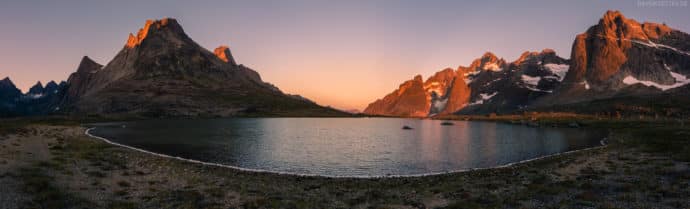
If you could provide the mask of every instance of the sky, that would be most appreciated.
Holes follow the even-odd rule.
[[[211,50],[220,45],[229,45],[236,61],[259,72],[264,80],[274,84],[287,93],[304,95],[320,104],[343,109],[364,109],[367,104],[390,93],[404,81],[420,74],[425,78],[447,67],[456,68],[460,65],[469,65],[471,61],[489,51],[509,61],[516,60],[523,51],[539,51],[545,48],[554,49],[560,56],[568,58],[575,35],[583,32],[590,26],[595,24],[607,10],[620,10],[626,17],[638,20],[663,23],[682,31],[690,32],[690,7],[687,0],[637,0],[615,1],[591,0],[565,1],[554,0],[544,1],[518,0],[514,1],[372,0],[322,0],[186,1],[164,0],[155,1],[135,0],[106,1],[102,0],[1,0],[0,8],[0,79],[9,76],[18,87],[25,91],[38,81],[66,80],[69,74],[75,71],[81,58],[86,55],[105,66],[124,45],[129,33],[136,33],[147,19],[176,18],[189,36],[202,46]]]

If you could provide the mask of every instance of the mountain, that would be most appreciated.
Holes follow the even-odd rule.
[[[104,67],[91,59],[87,56],[84,56],[81,61],[75,73],[72,73],[68,78],[67,82],[69,87],[67,88],[60,105],[64,106],[75,103],[79,97],[87,91],[89,87],[88,82],[90,82],[94,79],[96,72]]]
[[[556,87],[560,85],[564,78],[569,66],[569,61],[560,57],[551,49],[545,49],[540,52],[525,52],[516,60],[510,63],[506,63],[499,65],[501,70],[485,71],[470,71],[466,79],[469,79],[469,89],[472,90],[470,103],[465,107],[458,111],[450,112],[451,113],[457,112],[463,114],[509,113],[523,109],[536,99],[552,93]]]
[[[0,101],[8,101],[14,98],[18,98],[22,94],[20,90],[14,84],[9,77],[7,77],[2,80],[0,80],[0,98],[3,98]]]
[[[17,110],[17,102],[22,94],[20,90],[16,87],[9,77],[7,77],[0,81],[0,116],[10,116],[14,114]]]
[[[42,83],[39,81],[33,86],[29,89],[28,94],[33,95],[39,96],[43,94],[44,90]]]
[[[489,52],[476,59],[468,66],[460,66],[455,70],[448,68],[436,73],[425,81],[418,74],[413,80],[407,81],[394,91],[383,98],[372,103],[364,110],[365,114],[395,116],[418,117],[424,117],[442,114],[462,113],[467,114],[479,114],[489,112],[509,112],[517,110],[525,106],[533,99],[549,93],[564,79],[568,66],[568,60],[558,57],[553,50],[547,49],[540,52],[525,52],[518,60],[509,63]]]
[[[0,117],[15,116],[38,115],[50,113],[56,111],[56,108],[61,97],[61,93],[66,85],[65,81],[58,84],[51,80],[45,87],[39,82],[30,88],[30,89],[26,94],[22,94],[16,87],[9,78],[6,78],[0,81]]]
[[[690,77],[690,35],[662,24],[652,23],[640,23],[627,18],[617,11],[607,11],[597,24],[575,38],[569,60],[557,56],[553,50],[547,49],[540,52],[525,52],[516,60],[509,63],[491,53],[486,53],[481,57],[473,61],[469,67],[460,67],[456,70],[448,69],[442,70],[423,83],[420,75],[401,85],[397,90],[370,104],[364,112],[368,114],[379,115],[424,117],[439,114],[470,114],[511,113],[523,111],[570,111],[592,113],[630,112],[648,114],[662,112],[668,115],[683,115],[678,112],[690,112],[686,107],[690,100],[678,100],[690,96]]]
[[[222,116],[247,115],[346,115],[342,112],[329,108],[321,107],[310,101],[285,94],[271,84],[263,81],[257,72],[236,62],[227,46],[218,47],[212,52],[202,47],[191,39],[175,19],[167,18],[159,20],[148,20],[136,35],[130,34],[126,44],[110,62],[104,66],[97,63],[87,57],[83,58],[77,70],[69,76],[65,93],[60,103],[63,112],[74,114],[120,115],[171,116]]]
[[[556,106],[581,102],[622,97],[645,97],[676,90],[690,83],[690,35],[662,24],[645,22],[641,23],[627,18],[618,11],[609,11],[600,19],[598,24],[591,27],[585,32],[577,36],[573,44],[571,55],[572,65],[569,70],[564,82],[553,95],[547,96],[534,104],[538,106]]]

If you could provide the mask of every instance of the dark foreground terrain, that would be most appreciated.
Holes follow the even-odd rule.
[[[680,122],[628,121],[580,122],[577,126],[595,126],[611,129],[608,146],[546,158],[508,167],[459,173],[422,177],[367,179],[357,179],[289,176],[265,173],[244,172],[226,168],[207,166],[159,157],[111,145],[85,135],[85,129],[75,122],[63,121],[44,121],[12,120],[0,122],[0,208],[690,208],[690,126]],[[536,121],[536,125],[561,124],[553,121]]]

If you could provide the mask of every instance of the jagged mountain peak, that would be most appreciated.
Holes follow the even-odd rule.
[[[29,89],[28,93],[31,94],[39,94],[43,93],[44,89],[43,84],[39,81]]]
[[[561,86],[551,95],[537,101],[535,105],[544,106],[613,98],[623,95],[633,95],[637,96],[657,93],[682,86],[688,83],[690,64],[687,60],[690,56],[690,36],[686,33],[673,29],[664,24],[646,22],[642,24],[633,19],[625,17],[620,11],[607,11],[602,17],[597,24],[592,26],[582,33],[577,35],[573,43],[570,60],[570,67]]]
[[[556,54],[555,50],[549,48],[545,48],[539,53],[542,54]]]
[[[10,84],[14,85],[10,78],[8,77],[3,78],[5,79],[0,80],[0,84]]]
[[[647,53],[658,53],[656,51],[670,49],[668,50],[683,53],[673,47],[659,48],[657,43],[666,42],[662,37],[670,35],[674,30],[663,24],[651,23],[647,22],[642,25],[633,19],[628,19],[620,11],[608,11],[600,20],[598,24],[591,27],[585,32],[577,36],[573,44],[571,55],[571,59],[573,62],[572,70],[567,77],[569,83],[583,82],[586,81],[591,84],[602,87],[614,76],[619,73],[622,66],[627,63],[630,55],[629,50],[635,47],[644,50],[651,50]],[[684,33],[679,33],[675,39],[684,39]],[[674,41],[661,44],[676,44],[683,41]],[[630,67],[635,69],[639,64]],[[660,68],[664,67],[660,64],[658,64]]]
[[[634,19],[626,18],[620,11],[610,10],[603,15],[598,24],[590,28],[586,33],[590,36],[596,36],[600,38],[611,39],[618,41],[624,44],[630,40],[640,40],[644,41],[655,40],[670,33],[672,29],[664,24],[660,24],[647,22],[641,24]]]
[[[489,51],[488,51],[484,53],[481,58],[484,59],[497,60],[498,58],[495,54]]]
[[[425,83],[433,82],[437,81],[446,80],[449,78],[453,79],[452,78],[454,75],[455,77],[456,72],[454,69],[450,68],[446,68],[442,70],[437,72],[433,75],[428,78],[427,79]]]
[[[645,34],[651,39],[659,39],[661,36],[669,34],[673,29],[664,24],[661,24],[649,22],[645,22],[642,24],[642,28]]]
[[[475,60],[472,64],[470,68],[474,70],[474,69],[479,68],[482,70],[489,71],[501,71],[505,62],[502,58],[497,57],[496,55],[491,52],[485,52],[482,56],[481,58]]]
[[[100,64],[96,62],[87,56],[84,56],[80,62],[80,63],[77,69],[77,72],[82,72],[89,73],[93,71],[101,69],[103,66]]]
[[[237,65],[237,64],[234,59],[234,58],[231,53],[230,48],[226,45],[221,45],[214,50],[214,54],[220,59],[223,61],[232,65]]]
[[[58,86],[58,84],[53,80],[52,80],[48,82],[45,86],[46,89],[50,88],[54,88]]]
[[[9,94],[16,95],[21,94],[20,90],[16,88],[15,84],[13,83],[9,77],[5,77],[4,79],[0,80],[0,97],[1,97],[6,94],[8,94],[7,92],[11,92]]]
[[[9,77],[5,77],[4,79],[0,80],[0,105],[5,102],[10,102],[12,101],[21,95],[21,91],[18,89],[16,87]]]
[[[523,52],[519,58],[517,60],[513,61],[513,64],[518,65],[529,61],[536,62],[543,61],[543,59],[551,57],[557,57],[557,56],[556,52],[552,49],[546,48],[539,52],[535,51],[527,51]]]
[[[423,78],[422,75],[418,74],[414,76],[413,80],[416,82],[423,82]]]
[[[131,33],[129,35],[128,40],[125,46],[128,48],[134,48],[140,45],[149,37],[158,34],[166,32],[170,34],[182,36],[186,38],[186,35],[183,29],[179,24],[176,19],[167,17],[159,20],[147,20],[144,27],[140,28],[136,36]]]
[[[620,11],[616,10],[607,10],[603,16],[602,19],[612,20],[622,18],[624,19],[625,18],[623,14]]]
[[[519,65],[520,64],[528,60],[534,59],[536,57],[540,55],[540,53],[535,51],[526,51],[522,53],[518,59],[513,62],[514,63]]]
[[[445,69],[437,72],[433,75],[428,78],[424,83],[424,89],[428,92],[432,92],[437,95],[444,95],[447,90],[447,88],[453,80],[456,77],[457,73],[454,69],[450,68],[445,68]]]

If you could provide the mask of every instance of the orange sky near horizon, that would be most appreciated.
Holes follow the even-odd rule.
[[[575,35],[583,32],[597,21],[609,9],[621,10],[627,17],[641,21],[664,22],[677,29],[690,32],[690,14],[687,7],[676,8],[639,6],[635,1],[598,1],[594,0],[572,1],[479,1],[475,2],[391,0],[369,1],[361,0],[332,2],[309,0],[226,1],[212,0],[197,2],[174,2],[161,0],[121,2],[103,2],[76,0],[66,0],[57,2],[18,1],[3,3],[0,7],[0,23],[3,27],[0,40],[0,79],[9,76],[18,87],[25,91],[38,81],[66,80],[69,74],[75,71],[82,56],[87,55],[104,66],[125,45],[128,33],[136,33],[146,20],[167,17],[176,18],[190,37],[206,48],[211,50],[220,45],[229,45],[235,60],[259,72],[263,80],[272,83],[286,93],[302,95],[320,104],[342,109],[364,109],[369,103],[390,93],[403,82],[420,73],[425,79],[434,73],[448,67],[455,69],[460,65],[469,65],[472,60],[489,51],[512,62],[524,51],[540,51],[545,48],[554,49],[559,56],[568,58]]]

